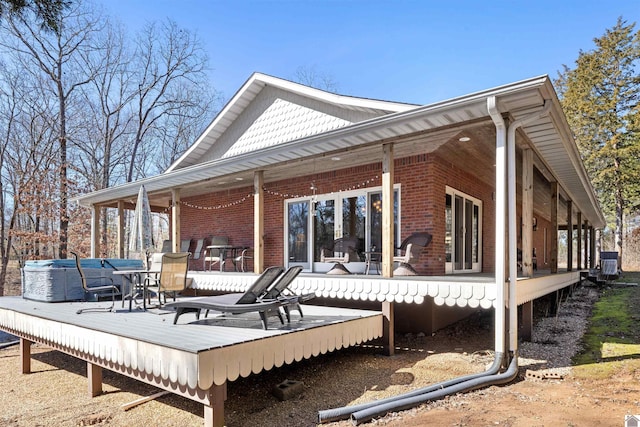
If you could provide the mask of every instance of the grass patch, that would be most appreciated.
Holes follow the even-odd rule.
[[[582,352],[573,358],[574,372],[576,376],[595,378],[604,378],[614,374],[622,369],[640,369],[640,286],[635,285],[629,286],[622,284],[617,284],[610,288],[603,290],[600,299],[594,306],[588,330],[585,334],[582,341]],[[629,273],[617,282],[638,283],[640,278],[640,273]]]

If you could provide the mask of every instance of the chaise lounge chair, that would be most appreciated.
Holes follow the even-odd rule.
[[[278,315],[283,323],[279,310],[276,313],[272,311],[278,308],[278,304],[267,305],[257,300],[259,299],[283,272],[283,267],[275,266],[266,269],[244,293],[236,293],[196,298],[191,298],[166,304],[166,307],[171,307],[176,308],[176,315],[174,318],[174,324],[176,324],[178,319],[182,314],[190,312],[195,312],[198,320],[201,310],[214,310],[224,312],[230,312],[236,314],[250,312],[259,312],[263,321],[263,325],[266,330],[266,318],[270,315]]]
[[[244,294],[232,294],[190,299],[174,303],[167,304],[167,307],[176,307],[176,315],[174,319],[174,325],[182,313],[191,312],[196,312],[197,319],[201,310],[213,310],[225,313],[237,314],[251,312],[258,312],[262,320],[263,328],[267,329],[267,317],[278,316],[282,324],[284,324],[279,308],[284,309],[288,322],[290,322],[290,309],[296,309],[302,315],[300,303],[307,301],[315,296],[314,294],[300,296],[296,295],[287,295],[285,291],[302,269],[298,266],[293,266],[283,275],[281,267],[269,267]],[[279,276],[281,278],[274,284]]]

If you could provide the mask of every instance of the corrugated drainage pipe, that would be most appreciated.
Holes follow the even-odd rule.
[[[376,417],[385,415],[389,412],[399,411],[411,408],[428,401],[438,400],[450,395],[457,393],[466,392],[492,385],[504,384],[512,381],[517,376],[518,368],[517,355],[514,355],[507,370],[504,373],[486,376],[462,382],[446,388],[428,393],[406,398],[402,398],[386,404],[382,404],[356,412],[351,415],[351,421],[355,425],[368,421]]]
[[[449,387],[460,383],[474,380],[483,377],[496,374],[500,369],[503,359],[503,353],[496,353],[494,359],[493,363],[486,371],[479,373],[467,375],[427,386],[404,394],[388,398],[360,404],[318,411],[318,419],[319,423],[325,423],[350,418],[353,413],[365,410],[382,405],[391,404],[397,401],[427,394],[436,391],[445,389]]]

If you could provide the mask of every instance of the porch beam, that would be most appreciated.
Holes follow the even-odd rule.
[[[125,233],[124,203],[125,201],[119,200],[117,204],[118,219],[117,236],[117,250],[118,258],[123,259],[125,258],[125,243],[124,239]]]
[[[97,258],[100,245],[100,234],[99,230],[100,216],[100,207],[96,205],[92,205],[91,216],[91,235],[90,258]]]
[[[393,219],[394,205],[394,191],[393,187],[394,181],[394,149],[393,144],[383,144],[382,177],[382,272],[382,277],[393,277],[393,258],[395,249],[394,246],[394,223]]]
[[[254,174],[254,254],[254,272],[258,274],[262,273],[264,266],[264,171],[256,171]]]
[[[171,209],[171,232],[172,248],[172,252],[176,253],[180,252],[180,241],[181,237],[180,230],[180,188],[172,188],[171,191],[172,202]]]
[[[553,275],[558,272],[558,199],[559,195],[558,188],[558,183],[554,181],[550,183],[551,196],[550,205],[550,255],[550,271]]]
[[[572,201],[567,199],[567,271],[573,271],[573,251],[574,241],[573,230],[572,207]]]
[[[522,221],[523,225],[522,232],[522,269],[525,276],[533,277],[533,184],[533,151],[527,148],[523,150],[522,157]]]
[[[577,210],[577,220],[576,227],[577,225],[576,246],[576,254],[577,260],[576,269],[581,271],[582,267],[582,212]]]

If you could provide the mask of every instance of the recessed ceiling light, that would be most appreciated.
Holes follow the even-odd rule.
[[[341,159],[341,157],[337,156],[333,156],[335,157],[331,157],[331,160],[336,161],[340,161]]]
[[[236,177],[235,180],[238,181],[243,181],[243,178],[241,177]]]
[[[471,140],[471,138],[467,136],[462,136],[464,137],[460,137],[459,140],[461,142],[467,142]]]
[[[222,185],[226,184],[226,181],[221,181],[216,184],[221,185]]]

